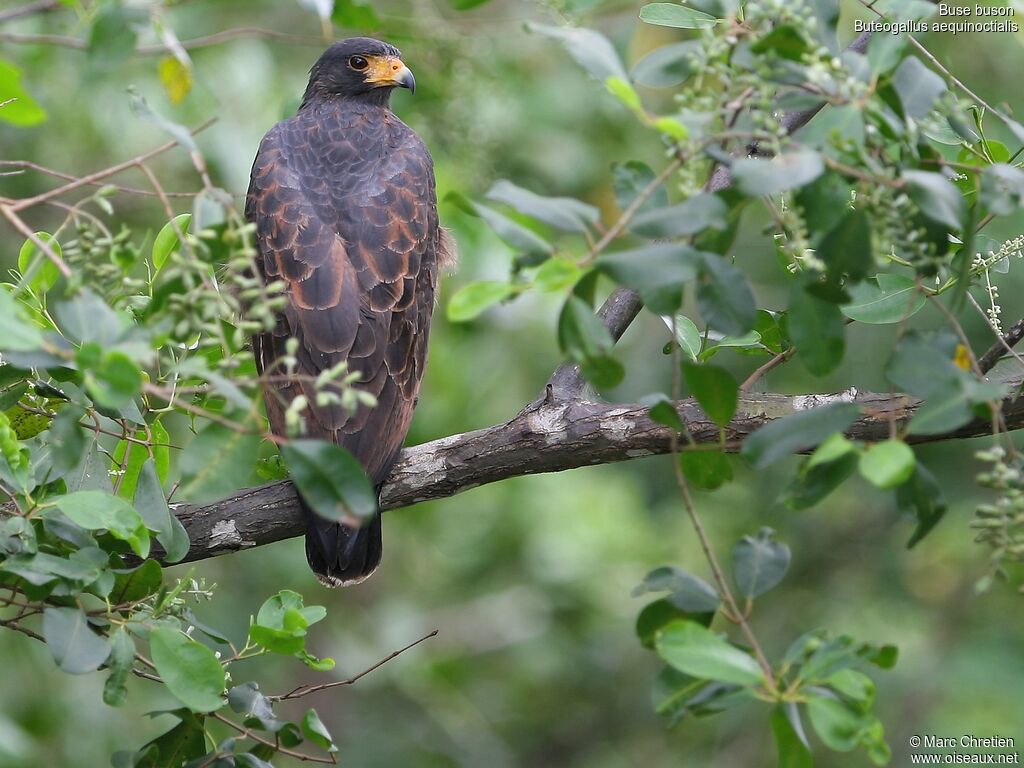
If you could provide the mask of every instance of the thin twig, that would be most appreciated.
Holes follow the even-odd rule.
[[[38,0],[27,4],[0,12],[0,23],[4,23],[22,17],[48,12],[59,8],[61,4],[58,0]]]
[[[403,653],[425,641],[438,635],[439,630],[434,630],[395,652],[354,676],[345,680],[310,686],[300,686],[286,694],[266,697],[272,701],[280,701],[300,698],[327,689],[353,684]]]
[[[258,38],[291,44],[321,47],[325,44],[321,38],[295,35],[256,27],[240,27],[180,42],[183,49],[190,50],[212,46],[238,38]],[[49,34],[21,34],[0,32],[0,41],[15,44],[35,44],[56,46],[78,50],[88,50],[88,41],[77,37]],[[165,43],[139,46],[134,52],[138,55],[158,55],[167,53],[170,49]]]
[[[670,441],[670,447],[674,476],[682,502],[699,540],[704,555],[711,569],[718,591],[726,606],[722,613],[729,620],[739,625],[752,649],[770,688],[775,691],[777,686],[772,668],[748,622],[746,612],[740,610],[728,582],[725,578],[718,559],[713,550],[702,520],[692,500],[680,459],[679,434],[673,431]],[[673,344],[671,360],[672,364],[672,396],[675,401],[680,398],[682,386],[680,348],[678,344]],[[693,445],[694,438],[687,428],[686,433],[687,440]],[[676,323],[673,317],[672,336],[676,338]],[[720,438],[724,439],[725,433],[723,429],[720,434]]]
[[[776,367],[787,361],[796,351],[796,347],[791,347],[779,353],[755,370],[739,387],[740,392],[744,393],[748,393],[761,378]]]
[[[0,167],[11,167],[31,170],[68,181],[77,181],[80,177],[43,166],[30,161],[18,160],[0,160]],[[118,191],[123,193],[141,196],[156,196],[155,192],[149,190],[99,181],[88,182],[93,186],[102,187],[112,187]],[[164,192],[169,197],[195,197],[198,192]],[[0,173],[0,177],[6,174]]]
[[[80,187],[90,185],[97,181],[108,178],[138,165],[177,146],[179,142],[172,140],[131,159],[76,179],[64,185],[32,197],[19,199],[14,201],[5,208],[11,211],[16,212],[39,204],[55,197],[61,196]],[[192,135],[197,134],[216,122],[216,117],[206,121],[192,131]]]
[[[671,162],[653,179],[643,188],[623,211],[617,220],[591,249],[585,261],[590,261],[598,255],[615,239],[623,233],[640,209],[647,201],[681,166],[683,162],[682,156],[676,154]]]
[[[236,723],[229,718],[218,712],[211,712],[210,716],[230,727],[248,739],[271,748],[283,755],[288,756],[300,761],[331,765],[337,762],[332,755],[325,758],[294,751],[281,745],[279,740],[275,742],[258,735],[250,729]]]
[[[49,243],[41,239],[17,214],[14,205],[4,204],[0,206],[0,212],[12,225],[17,231],[29,239],[57,268],[64,277],[71,277],[70,269],[61,257],[56,252]]]

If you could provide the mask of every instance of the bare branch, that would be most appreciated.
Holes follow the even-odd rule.
[[[60,8],[60,4],[59,0],[37,0],[37,1],[3,11],[0,11],[0,23],[3,23],[27,16],[48,12]]]
[[[144,162],[177,146],[178,141],[170,141],[136,157],[82,177],[78,177],[66,184],[31,197],[11,201],[5,207],[8,211],[15,212],[26,209],[84,186],[91,185],[98,181],[111,177],[131,168],[136,168]],[[214,123],[216,119],[212,119],[205,122],[191,132],[194,136]]]
[[[240,27],[189,40],[181,41],[181,46],[187,50],[208,47],[239,38],[257,38],[292,44],[323,47],[324,39],[316,37],[295,35],[257,27]],[[71,36],[48,34],[21,34],[0,32],[0,42],[16,44],[30,44],[49,45],[85,51],[89,46],[86,40]],[[138,55],[158,55],[167,53],[170,49],[163,43],[139,46],[134,52]]]
[[[564,402],[553,401],[532,406],[507,423],[452,436],[405,449],[381,493],[381,508],[389,510],[448,496],[506,478],[566,470],[670,452],[673,432],[650,418],[646,407],[638,404],[606,404],[582,401]],[[188,532],[194,546],[187,559],[194,561],[302,535],[304,525],[294,488],[288,480],[245,491],[205,508],[176,503],[174,510]],[[920,401],[907,395],[848,392],[833,394],[788,396],[775,394],[749,395],[741,400],[737,415],[725,431],[725,450],[736,453],[743,438],[768,422],[796,412],[836,402],[854,402],[862,406],[864,415],[847,430],[848,437],[869,441],[888,439],[893,425],[904,425],[916,411]],[[677,402],[678,411],[695,443],[682,449],[716,449],[720,442],[720,429],[689,399]],[[953,432],[939,435],[909,435],[909,442],[924,442],[991,435],[991,422],[979,420]],[[1001,405],[1008,430],[1024,428],[1024,398],[1009,397]]]
[[[46,167],[30,161],[20,160],[0,160],[0,167],[11,167],[21,169],[31,170],[67,181],[77,181],[81,177]],[[156,192],[135,187],[112,184],[99,180],[95,180],[86,183],[97,187],[110,186],[123,193],[141,196],[158,196]],[[168,197],[184,197],[191,198],[196,196],[198,192],[175,192],[167,191],[163,193]],[[1,172],[0,176],[9,175]]]
[[[286,694],[266,697],[272,701],[279,701],[300,698],[320,691],[353,684],[381,667],[400,655],[425,641],[438,635],[439,630],[435,629],[416,640],[399,649],[360,672],[349,678],[316,685],[304,685],[296,688]]]

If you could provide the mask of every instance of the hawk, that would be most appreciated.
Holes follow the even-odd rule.
[[[272,331],[253,336],[256,365],[264,379],[263,394],[272,433],[286,435],[285,411],[300,394],[307,399],[304,436],[329,440],[348,449],[361,463],[378,493],[395,461],[408,431],[426,361],[427,343],[439,272],[455,251],[438,220],[432,158],[422,139],[393,113],[388,102],[395,87],[415,89],[415,79],[394,46],[369,38],[352,38],[332,44],[313,66],[298,114],[275,125],[263,138],[253,165],[244,213],[256,228],[259,268],[264,282],[284,281],[287,301]],[[321,518],[302,500],[307,525],[306,556],[313,571],[327,587],[357,583],[368,577],[380,564],[382,548],[380,515],[359,528]],[[316,376],[342,363],[359,378],[353,386],[375,397],[376,406],[346,410],[337,398],[317,398]],[[295,339],[295,370],[288,376],[280,361],[289,339]]]

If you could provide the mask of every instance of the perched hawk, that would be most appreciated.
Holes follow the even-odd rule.
[[[394,46],[369,38],[354,38],[332,44],[314,65],[298,114],[275,125],[263,139],[254,162],[246,204],[246,217],[255,224],[260,268],[264,281],[284,280],[288,300],[273,332],[256,335],[252,341],[259,371],[269,372],[263,393],[272,432],[285,435],[285,409],[296,396],[305,394],[309,404],[305,414],[306,436],[330,440],[348,449],[362,464],[378,492],[397,457],[408,431],[425,365],[428,335],[440,266],[448,259],[449,241],[438,220],[432,159],[422,140],[390,110],[389,99],[394,87],[415,88],[415,80]],[[306,553],[311,568],[325,585],[335,586],[363,581],[378,567],[382,552],[380,516],[358,529],[320,518],[303,502],[307,522]],[[378,405],[349,412],[336,403],[316,403],[316,375],[343,362],[361,377],[355,386],[375,396]],[[287,339],[297,339],[295,376],[288,381],[278,359],[285,355]]]

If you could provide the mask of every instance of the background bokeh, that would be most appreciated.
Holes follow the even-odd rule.
[[[707,578],[706,566],[674,492],[667,457],[514,480],[387,514],[384,565],[368,584],[340,592],[323,591],[308,572],[299,539],[201,563],[194,573],[218,584],[216,600],[201,608],[240,638],[264,597],[288,587],[329,608],[329,619],[314,629],[311,650],[338,659],[337,677],[353,674],[431,629],[440,634],[352,686],[310,698],[342,747],[341,758],[348,766],[557,766],[599,768],[706,766],[759,768],[775,765],[766,708],[755,706],[669,728],[653,713],[648,694],[658,663],[636,640],[632,625],[643,602],[628,595],[649,568],[672,562]],[[913,552],[903,548],[912,528],[885,496],[855,478],[818,508],[794,514],[775,502],[794,465],[754,474],[736,462],[738,482],[696,500],[723,555],[740,535],[771,525],[793,549],[793,567],[783,586],[760,601],[753,623],[772,656],[805,631],[823,625],[868,641],[897,643],[902,655],[895,671],[874,675],[896,765],[905,765],[911,734],[1024,736],[1023,598],[1003,584],[978,597],[972,586],[986,571],[987,550],[973,543],[968,523],[976,496],[971,442],[923,447],[918,453],[938,477],[952,504],[947,520]],[[338,36],[371,33],[397,43],[417,77],[417,94],[396,93],[394,108],[426,141],[435,155],[440,197],[453,190],[477,198],[501,177],[543,194],[578,196],[615,215],[609,165],[627,159],[661,162],[661,146],[550,40],[524,30],[524,21],[583,23],[608,34],[627,63],[685,34],[636,23],[638,3],[619,0],[496,0],[462,13],[441,0],[377,0],[377,28],[336,30]],[[74,48],[0,42],[0,55],[24,69],[26,87],[50,114],[47,122],[27,130],[0,124],[0,154],[79,174],[108,165],[165,141],[156,128],[131,115],[125,88],[133,84],[160,113],[187,125],[218,118],[198,139],[216,182],[242,197],[258,140],[275,121],[292,112],[321,46],[317,16],[289,0],[195,0],[166,4],[165,17],[182,40],[244,25],[314,38],[308,45],[248,37],[193,51],[196,85],[181,105],[170,105],[156,76],[156,57],[138,57],[112,68],[99,67]],[[535,396],[559,359],[553,328],[560,298],[529,293],[467,324],[455,325],[436,315],[427,377],[410,440],[414,443],[505,421]],[[136,747],[169,725],[140,713],[168,704],[145,682],[133,681],[127,707],[112,710],[101,702],[102,674],[73,678],[54,669],[46,648],[24,637],[0,635],[0,768],[106,765],[112,750]],[[1022,34],[922,36],[927,47],[982,96],[1021,115]],[[769,376],[766,386],[785,393],[880,388],[893,330],[852,328],[845,364],[827,380],[814,379],[794,362]],[[644,314],[624,337],[619,354],[629,365],[629,378],[607,397],[626,401],[668,386],[667,330],[658,318]],[[442,306],[460,284],[508,274],[512,253],[478,221],[444,204],[441,215],[460,243],[461,267],[443,284]],[[764,223],[751,218],[735,250],[765,307],[786,290]],[[324,677],[277,658],[250,662],[271,693]],[[3,33],[80,35],[71,13],[60,12],[3,25]],[[159,229],[165,214],[149,199],[117,197],[117,214],[140,231]],[[152,163],[169,189],[196,189],[188,158],[177,150]],[[1005,319],[1021,316],[1022,267],[1000,277]],[[21,196],[53,184],[37,174],[0,177],[0,195]],[[0,229],[0,267],[14,265],[22,238]],[[840,768],[868,764],[864,754],[822,754],[821,764]],[[979,351],[991,343],[983,324],[967,314],[964,321]],[[742,375],[758,361],[724,352],[716,360]],[[942,322],[926,310],[913,319],[918,328]],[[47,212],[35,210],[34,228],[53,227]],[[849,35],[857,3],[850,3],[843,25]],[[644,97],[665,104],[666,94],[645,90]],[[997,240],[1024,232],[1020,229],[991,232]]]

